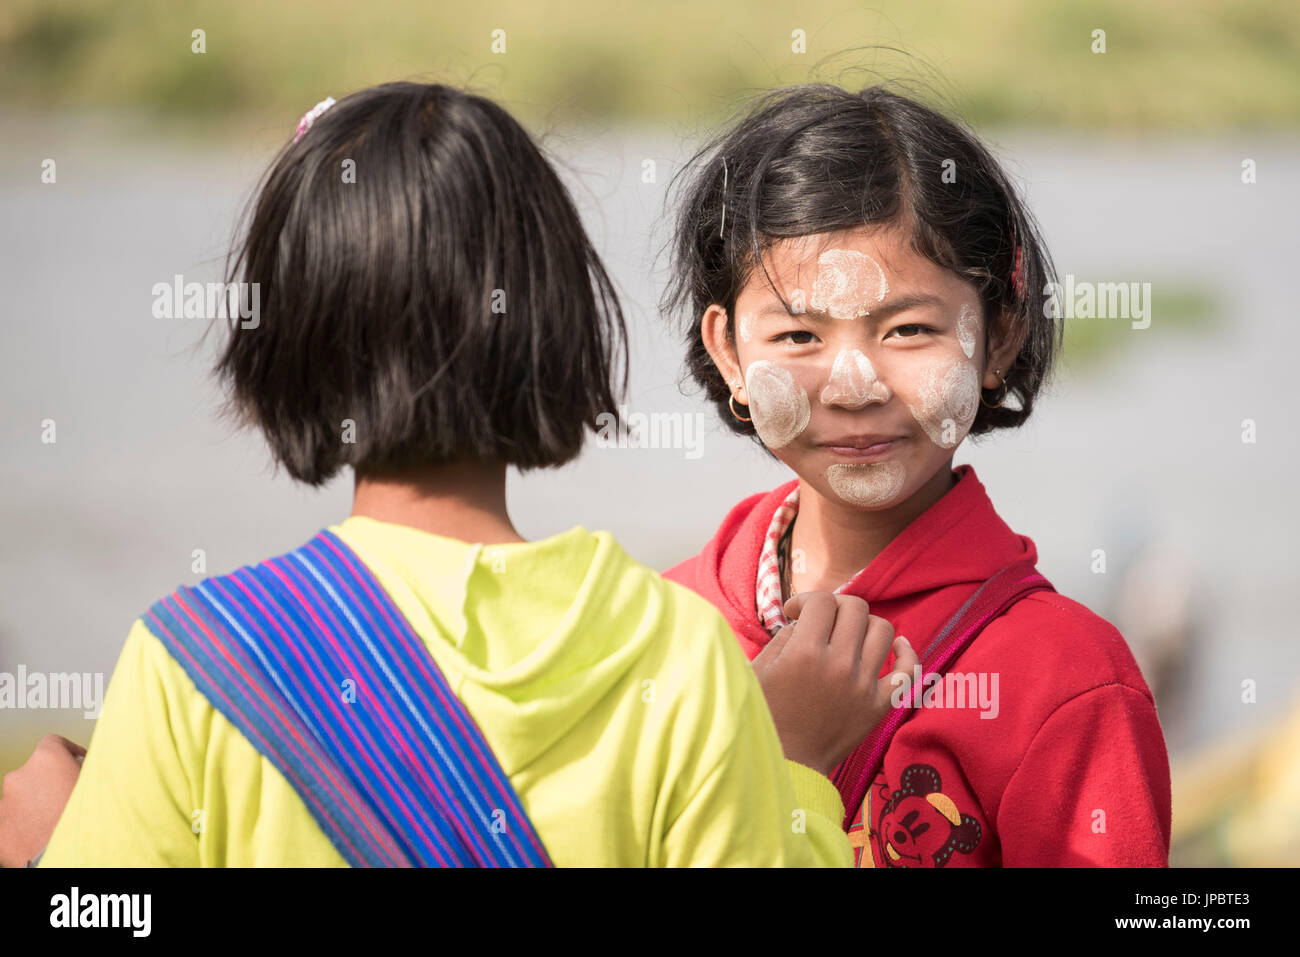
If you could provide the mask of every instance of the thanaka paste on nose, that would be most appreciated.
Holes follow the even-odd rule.
[[[811,302],[812,309],[824,311],[834,319],[855,319],[869,314],[869,307],[883,300],[888,290],[884,270],[870,257],[855,250],[833,249],[823,252],[818,259],[818,274],[813,286]]]
[[[858,407],[873,401],[887,401],[890,397],[889,390],[878,379],[869,358],[859,350],[842,350],[836,356],[827,386],[821,391],[820,398],[822,403],[828,405],[835,404]]]

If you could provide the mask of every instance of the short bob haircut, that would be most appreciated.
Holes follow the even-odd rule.
[[[734,343],[735,302],[768,248],[781,239],[865,227],[899,225],[918,253],[976,285],[988,323],[990,345],[1021,334],[1024,341],[1006,376],[1008,402],[1001,408],[980,407],[969,434],[1017,426],[1027,419],[1060,345],[1060,323],[1046,315],[1034,292],[1056,277],[1039,229],[999,165],[972,132],[920,103],[876,85],[854,93],[829,84],[807,84],[776,90],[761,97],[734,127],[706,144],[678,175],[679,208],[672,247],[672,277],[661,304],[665,314],[686,316],[687,370],[715,404],[723,421],[739,434],[754,434],[753,424],[739,421],[728,409],[729,389],[705,348],[700,334],[704,311],[715,302],[727,310],[729,336]],[[1021,295],[1013,282],[1017,246],[1021,247]],[[955,182],[944,182],[947,168],[955,174]],[[1000,390],[983,395],[994,404]]]
[[[399,473],[432,465],[465,461],[499,461],[524,469],[559,466],[575,458],[602,411],[613,414],[627,376],[626,327],[615,291],[582,226],[571,197],[530,136],[504,109],[487,99],[441,85],[394,82],[355,92],[321,114],[300,139],[284,146],[263,180],[245,237],[233,248],[228,273],[232,282],[260,283],[260,322],[234,323],[216,367],[236,415],[264,432],[275,459],[296,479],[317,487],[348,465],[361,474]]]

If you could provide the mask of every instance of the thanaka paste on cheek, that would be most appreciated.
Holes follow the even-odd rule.
[[[762,441],[770,449],[777,449],[787,445],[807,427],[811,411],[807,393],[795,383],[794,378],[788,370],[768,360],[760,360],[751,364],[746,371],[745,381],[754,428]]]
[[[908,404],[909,411],[934,443],[941,448],[953,448],[965,437],[978,411],[979,389],[979,377],[974,365],[960,359],[953,359],[947,362],[939,362],[926,369],[917,393],[917,404]]]
[[[824,252],[818,258],[818,274],[813,286],[810,305],[814,309],[824,311],[834,319],[855,319],[869,314],[869,307],[883,300],[889,288],[883,270],[871,257],[854,250],[832,249]]]
[[[977,313],[973,307],[968,304],[962,304],[956,326],[957,339],[967,358],[973,358],[977,339],[979,322]]]
[[[826,405],[834,404],[850,408],[859,408],[873,401],[886,402],[891,396],[887,387],[879,381],[868,357],[859,350],[842,350],[836,356],[827,385],[820,394],[821,402]]]
[[[878,463],[850,464],[840,463],[832,465],[826,471],[828,483],[837,496],[849,504],[861,507],[880,507],[894,500],[901,492],[905,482],[906,470],[903,464],[894,460]]]

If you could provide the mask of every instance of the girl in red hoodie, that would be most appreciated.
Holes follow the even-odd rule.
[[[1017,426],[1027,418],[1060,343],[1059,312],[1037,297],[1056,277],[1039,230],[997,162],[971,132],[914,101],[876,86],[856,93],[811,84],[774,92],[695,158],[681,203],[667,309],[689,315],[688,366],[729,427],[758,440],[798,478],[737,503],[701,553],[666,572],[722,609],[751,659],[786,622],[783,601],[795,593],[822,589],[859,596],[912,642],[925,666],[896,695],[896,710],[835,773],[858,866],[1167,866],[1171,815],[1168,760],[1155,702],[1121,634],[1087,608],[1057,593],[1034,569],[1036,546],[1002,522],[972,468],[951,463],[964,437]]]

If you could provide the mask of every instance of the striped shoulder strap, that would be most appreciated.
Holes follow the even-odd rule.
[[[152,606],[143,619],[211,703],[285,776],[343,857],[353,866],[550,866],[549,857],[499,762],[422,642],[365,564],[339,537],[326,529],[295,552],[178,590]]]
[[[843,827],[847,832],[854,823],[866,793],[884,761],[885,754],[895,734],[915,712],[914,705],[923,692],[926,678],[932,673],[943,675],[986,626],[1024,596],[1040,590],[1055,591],[1049,581],[1029,561],[1018,561],[1001,569],[981,585],[925,647],[918,652],[923,676],[922,682],[912,685],[909,702],[891,710],[840,766],[833,772],[832,781],[839,791],[846,809]]]

